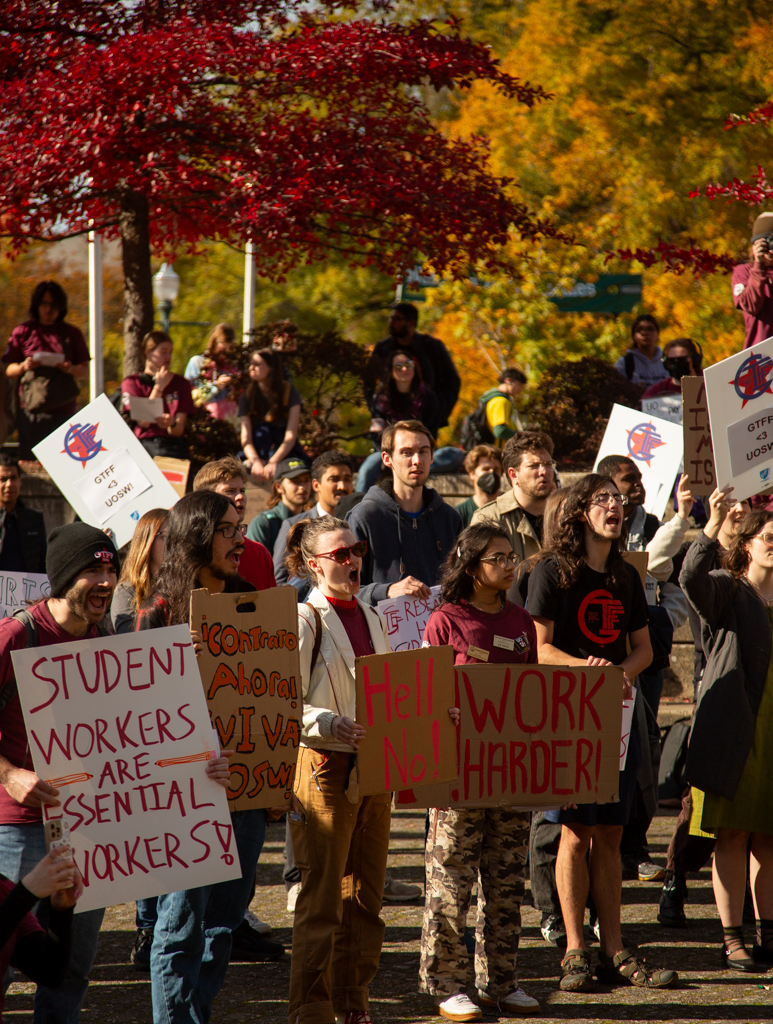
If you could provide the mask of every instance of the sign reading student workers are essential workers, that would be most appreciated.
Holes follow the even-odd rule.
[[[34,448],[34,453],[82,520],[98,528],[110,528],[118,548],[132,539],[137,522],[144,513],[155,508],[170,508],[178,499],[177,493],[106,396],[101,396],[76,413]]]
[[[681,464],[683,453],[683,434],[681,425],[619,405],[614,404],[596,461],[596,466],[607,455],[622,455],[632,459],[641,472],[646,493],[644,508],[648,512],[662,519]]]
[[[60,808],[47,808],[48,818],[67,818],[75,861],[86,885],[76,913],[239,877],[240,869],[225,789],[206,775],[206,764],[217,751],[188,626],[182,625],[116,636],[109,636],[11,652],[19,693],[35,772],[59,791]]]
[[[734,500],[741,500],[773,487],[773,337],[705,369],[704,376],[713,447],[717,487],[724,489],[732,485]]]

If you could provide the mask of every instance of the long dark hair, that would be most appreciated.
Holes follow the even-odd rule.
[[[174,505],[169,514],[164,558],[156,582],[156,592],[162,595],[167,605],[170,625],[188,624],[190,616],[190,592],[200,586],[199,575],[200,571],[211,564],[214,531],[229,509],[236,506],[229,498],[212,491],[199,491],[187,494]]]
[[[474,591],[474,573],[492,540],[496,538],[510,540],[505,530],[492,520],[485,520],[466,527],[457,539],[457,544],[449,553],[441,569],[440,582],[442,603],[459,604],[463,601],[469,601]],[[500,591],[501,595],[505,596],[505,591]]]
[[[58,317],[56,323],[60,324],[64,321],[68,310],[68,301],[64,289],[55,281],[50,280],[40,282],[35,286],[30,301],[29,314],[32,319],[39,320],[39,307],[46,293],[50,293],[51,297],[58,309]]]
[[[617,491],[617,487],[609,477],[592,473],[585,476],[566,489],[564,498],[552,527],[552,543],[539,554],[539,561],[552,557],[558,565],[560,587],[567,589],[576,584],[585,561],[584,527],[587,523],[585,516],[590,506],[591,497],[605,484]],[[629,578],[626,563],[621,554],[625,549],[625,539],[627,532],[624,516],[621,537],[612,541],[606,567],[606,585],[611,590],[619,590],[627,586]],[[624,511],[622,505],[620,511],[622,516]]]
[[[747,546],[752,539],[762,528],[766,524],[773,521],[773,511],[759,509],[747,515],[732,540],[722,566],[738,579],[742,579],[747,576],[751,558]]]
[[[286,415],[285,394],[285,382],[281,355],[276,351],[267,347],[250,351],[250,362],[254,355],[258,355],[271,367],[271,373],[267,395],[261,388],[258,382],[251,380],[245,391],[245,397],[248,417],[260,420],[270,416],[272,421],[282,420]]]

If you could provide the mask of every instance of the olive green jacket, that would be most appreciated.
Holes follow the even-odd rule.
[[[485,519],[492,520],[505,529],[514,552],[521,563],[541,551],[540,542],[527,517],[518,504],[512,489],[478,509],[472,517],[471,525],[481,522]]]

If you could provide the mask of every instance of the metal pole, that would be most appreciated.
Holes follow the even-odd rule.
[[[170,327],[170,321],[173,304],[171,300],[159,300],[158,304],[161,327],[164,332],[169,333]]]
[[[91,358],[89,366],[90,380],[90,401],[94,400],[104,392],[103,322],[102,267],[102,253],[101,238],[95,231],[88,231],[89,302],[89,341]]]
[[[243,317],[243,343],[246,347],[252,340],[252,330],[254,326],[254,314],[256,283],[254,251],[254,246],[252,242],[246,242],[245,254],[244,294]]]

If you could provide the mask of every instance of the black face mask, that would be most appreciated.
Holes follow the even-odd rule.
[[[681,379],[682,377],[690,375],[690,360],[686,357],[669,358],[663,359],[663,365],[671,377],[675,379]]]
[[[494,472],[489,472],[480,476],[477,481],[478,488],[485,494],[490,496],[496,493],[500,488],[500,483],[501,479],[500,475]]]

